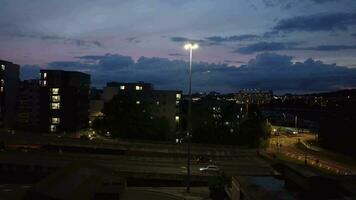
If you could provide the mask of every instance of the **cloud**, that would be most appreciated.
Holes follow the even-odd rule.
[[[273,51],[284,50],[289,49],[297,45],[299,43],[295,43],[289,42],[290,43],[272,42],[259,42],[257,43],[251,44],[244,47],[241,47],[233,51],[235,53],[246,54],[250,54],[258,52],[269,51]]]
[[[247,62],[242,61],[228,60],[224,60],[224,63],[231,64],[243,64]]]
[[[299,48],[296,50],[307,50],[324,51],[333,51],[348,50],[352,50],[356,49],[356,45],[321,45],[319,46],[313,47]]]
[[[106,54],[104,55],[90,55],[75,57],[80,59],[80,61],[57,61],[51,62],[47,64],[47,67],[53,69],[63,69],[72,70],[79,69],[83,71],[91,71],[96,69],[100,69],[107,72],[112,71],[130,66],[134,64],[134,60],[129,56],[125,56],[116,54]]]
[[[41,68],[37,65],[24,65],[20,67],[20,79],[22,80],[35,79],[39,77],[39,73]]]
[[[105,57],[105,55],[87,55],[85,56],[79,56],[74,58],[77,58],[87,60],[95,60],[93,61],[98,60],[99,60]]]
[[[297,31],[304,31],[308,32],[321,31],[338,31],[336,30],[344,31],[348,30],[350,26],[356,25],[356,13],[320,13],[322,14],[317,14],[306,16],[300,16],[294,17],[287,19],[280,20],[277,24],[273,29],[276,31],[282,31],[286,32]]]
[[[354,34],[351,34],[351,36],[356,37],[356,33],[352,33]]]
[[[93,40],[86,40],[70,38],[60,36],[52,35],[34,34],[21,33],[17,33],[15,34],[11,34],[11,36],[18,37],[26,38],[39,39],[45,41],[58,41],[62,42],[66,44],[69,44],[81,47],[90,47],[94,46],[97,47],[101,47],[103,46],[101,42]]]
[[[220,36],[216,36],[206,37],[205,39],[212,42],[227,42],[244,41],[248,41],[258,39],[259,37],[258,35],[250,34],[245,34],[243,35],[236,35],[224,37]]]
[[[134,60],[129,56],[125,56],[116,54],[107,54],[99,60],[99,64],[103,69],[108,70],[120,69],[121,68],[127,67],[134,64]]]
[[[185,38],[187,37],[173,36],[175,37],[170,37],[170,40],[173,42],[193,42],[202,43],[206,43],[206,41],[205,40],[195,39]]]
[[[197,43],[201,46],[218,46],[225,45],[220,42],[211,41],[202,39],[193,39],[184,37],[176,36],[174,37],[170,37],[170,41],[175,42],[183,43],[192,42]]]
[[[336,2],[341,0],[309,0],[312,2],[319,4],[331,2]]]
[[[329,3],[343,1],[341,0],[263,0],[262,3],[263,3],[265,7],[280,7],[284,9],[290,9],[295,7],[301,4],[304,5],[316,4],[319,5]]]
[[[182,57],[187,56],[187,55],[179,53],[170,53],[167,55],[177,57]]]
[[[261,52],[277,51],[284,50],[304,51],[308,50],[317,51],[333,51],[350,50],[354,50],[356,49],[356,45],[321,45],[313,47],[296,47],[302,43],[300,42],[289,42],[285,43],[279,42],[259,42],[257,43],[252,44],[242,47],[241,47],[233,51],[234,53],[247,54],[251,54]]]
[[[130,43],[139,43],[142,41],[137,37],[130,37],[126,39],[128,40],[127,41]]]
[[[336,90],[345,87],[356,87],[356,79],[352,78],[356,76],[356,69],[354,69],[338,66],[334,64],[326,64],[320,61],[316,61],[310,58],[303,62],[292,63],[292,57],[288,56],[283,56],[272,53],[259,54],[255,59],[250,60],[247,65],[240,67],[243,76],[241,78],[243,82],[242,86],[246,86],[260,88],[272,88],[277,91],[311,92],[314,91],[325,91]]]
[[[303,62],[294,63],[291,56],[280,55],[273,53],[263,53],[258,55],[246,64],[239,67],[231,66],[227,64],[219,64],[199,62],[200,63],[193,63],[193,91],[206,91],[235,92],[241,89],[249,88],[272,89],[278,93],[289,92],[309,92],[328,91],[343,88],[349,88],[356,87],[356,69],[339,66],[332,64],[327,64],[312,59],[308,59]],[[61,69],[69,69],[83,71],[90,69],[87,73],[91,74],[92,78],[92,85],[102,87],[109,81],[119,81],[130,82],[143,81],[153,83],[156,88],[160,89],[187,90],[188,66],[186,62],[181,60],[171,60],[164,58],[156,58],[140,57],[136,63],[131,64],[127,63],[120,67],[107,67],[102,65],[113,63],[122,63],[122,60],[126,60],[128,56],[107,54],[94,56],[96,55],[82,56],[86,58],[95,58],[95,63],[91,62],[87,63],[85,59],[60,63],[56,62],[49,63],[48,66],[55,66]],[[110,63],[102,62],[109,57]]]
[[[177,37],[179,36],[174,37],[170,37],[171,42],[195,42],[205,46],[223,45],[222,43],[234,42],[249,41],[257,40],[262,39],[269,39],[273,37],[283,37],[283,35],[277,31],[270,31],[261,35],[249,34],[238,35],[224,36],[214,36],[206,37],[203,39],[192,39],[184,37]]]
[[[55,61],[47,64],[47,68],[50,69],[54,69],[71,70],[89,71],[93,68],[97,66],[95,65],[93,65],[79,62],[75,61]]]

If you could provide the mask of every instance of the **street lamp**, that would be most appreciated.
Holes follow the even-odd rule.
[[[184,45],[184,49],[189,51],[189,94],[188,114],[187,131],[187,191],[189,194],[190,190],[190,158],[191,154],[190,149],[190,141],[192,128],[191,121],[191,111],[192,101],[191,90],[192,70],[192,52],[199,47],[197,43],[188,43]]]

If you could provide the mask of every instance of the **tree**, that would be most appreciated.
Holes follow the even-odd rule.
[[[115,138],[145,139],[156,140],[165,140],[170,130],[169,120],[164,117],[156,116],[154,115],[155,107],[149,102],[141,101],[139,102],[137,101],[129,95],[115,95],[113,99],[108,102],[104,105],[103,112],[104,116],[93,121],[93,125],[94,129],[100,134],[104,134],[110,132],[111,136]]]
[[[266,143],[266,141],[270,136],[271,130],[271,126],[268,122],[267,119],[262,116],[257,107],[258,106],[250,106],[250,107],[247,119],[241,123],[239,131],[239,144],[243,145],[247,145],[247,146],[252,148],[261,147],[265,147]]]

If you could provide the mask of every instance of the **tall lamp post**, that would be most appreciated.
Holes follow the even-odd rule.
[[[184,45],[184,49],[187,50],[189,50],[189,89],[188,93],[189,97],[188,111],[187,128],[187,187],[186,189],[189,194],[190,191],[190,164],[191,150],[190,143],[192,127],[191,116],[191,111],[192,101],[191,90],[192,70],[192,56],[193,50],[197,49],[199,47],[197,43],[188,43]]]

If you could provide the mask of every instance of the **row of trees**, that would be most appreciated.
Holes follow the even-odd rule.
[[[353,156],[356,160],[356,147],[355,143],[356,139],[356,125],[355,121],[356,121],[355,117],[348,117],[350,118],[330,116],[326,117],[320,122],[319,139],[320,144],[325,148],[345,154]]]
[[[100,134],[110,133],[112,137],[117,138],[138,139],[161,140],[168,140],[173,135],[168,118],[153,115],[157,112],[156,107],[146,102],[141,102],[138,105],[135,100],[125,95],[117,95],[112,100],[105,104],[103,111],[104,116],[93,121],[93,128]],[[193,109],[193,121],[192,142],[199,143],[226,144],[247,146],[252,148],[263,146],[267,143],[271,129],[269,124],[265,118],[261,114],[256,106],[250,106],[248,116],[238,124],[237,123],[225,125],[226,121],[232,121],[232,117],[235,113],[231,113],[233,109],[227,106],[222,112],[222,117],[219,119],[214,118],[208,109]],[[185,118],[183,117],[181,121],[183,122],[180,132],[182,137],[184,137],[186,128]]]
[[[96,119],[93,123],[93,127],[97,133],[104,135],[104,134],[109,133],[114,138],[140,139],[159,140],[167,140],[170,132],[170,127],[168,119],[164,117],[158,117],[153,115],[152,113],[155,113],[155,107],[151,106],[146,102],[140,102],[138,105],[135,100],[127,95],[116,95],[113,99],[105,104],[102,113],[103,111],[104,116]]]
[[[208,109],[196,111],[200,115],[193,118],[193,131],[192,141],[196,143],[226,144],[231,145],[236,145],[245,146],[253,148],[259,147],[263,147],[267,145],[271,130],[271,127],[267,120],[262,115],[259,111],[257,106],[251,106],[245,118],[239,121],[233,120],[234,115],[230,115],[233,111],[232,107],[227,106],[222,111],[222,117],[218,119],[214,119],[212,115],[208,113]],[[225,124],[225,122],[232,122],[234,123]]]

